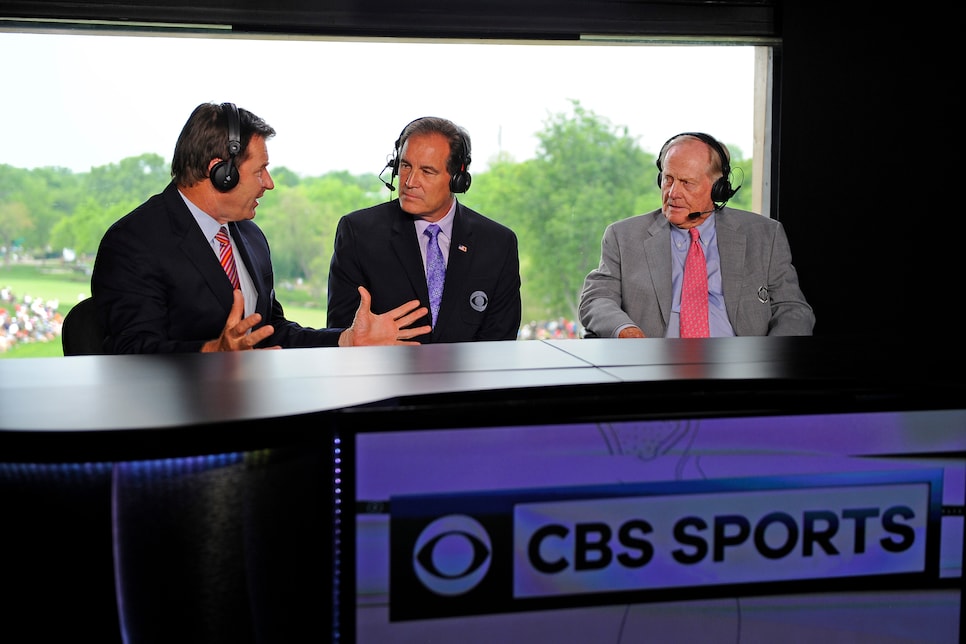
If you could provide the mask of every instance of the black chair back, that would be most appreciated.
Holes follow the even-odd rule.
[[[68,312],[63,321],[61,336],[64,356],[93,355],[105,354],[104,344],[105,336],[97,317],[94,301],[91,296],[78,303]]]

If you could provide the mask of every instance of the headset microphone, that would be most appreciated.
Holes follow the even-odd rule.
[[[687,215],[688,219],[692,220],[696,219],[705,214],[708,214],[718,209],[716,208],[708,211],[696,212],[692,212]]]
[[[390,182],[387,182],[382,176],[385,172],[385,170],[391,168],[394,164],[394,160],[390,160],[383,169],[378,176],[379,180],[391,191],[395,191],[396,187]]]

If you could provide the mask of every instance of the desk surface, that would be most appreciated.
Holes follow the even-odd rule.
[[[936,352],[909,342],[889,344],[820,338],[744,338],[697,340],[558,340],[445,344],[410,347],[323,348],[238,353],[44,358],[0,361],[0,446],[33,444],[30,452],[54,436],[111,437],[111,441],[144,440],[144,430],[187,431],[204,425],[225,430],[244,426],[246,432],[311,430],[325,424],[319,417],[349,410],[398,414],[402,411],[463,404],[465,413],[484,415],[548,413],[574,414],[583,405],[629,410],[646,408],[666,412],[693,410],[697,397],[712,411],[719,407],[787,407],[791,400],[820,398],[835,403],[904,398],[892,404],[916,406],[925,394],[928,406],[966,391],[962,374],[951,379],[936,370]]]

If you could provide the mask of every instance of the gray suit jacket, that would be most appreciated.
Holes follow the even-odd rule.
[[[785,335],[812,335],[815,317],[800,288],[787,237],[780,222],[754,213],[726,207],[715,213],[718,250],[720,255],[723,291],[727,315],[736,334],[742,336]],[[580,296],[579,317],[589,336],[614,337],[617,329],[628,324],[639,326],[647,337],[665,337],[672,307],[670,226],[660,209],[612,223],[606,229],[602,238],[600,265],[586,276]]]

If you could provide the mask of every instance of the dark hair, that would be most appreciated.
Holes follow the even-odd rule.
[[[208,178],[210,160],[217,158],[224,160],[229,159],[228,140],[228,117],[222,104],[204,103],[194,109],[184,126],[176,143],[171,166],[171,176],[176,185],[183,187],[191,186]],[[237,165],[241,163],[248,157],[248,145],[252,136],[256,134],[267,140],[275,135],[275,130],[261,118],[242,108],[238,108],[241,148],[235,160]]]
[[[400,135],[397,146],[397,155],[401,155],[402,149],[410,136],[437,133],[441,134],[448,139],[450,150],[450,155],[447,161],[447,170],[450,175],[455,175],[462,170],[467,170],[471,161],[471,148],[470,137],[465,129],[446,119],[438,117],[422,117],[411,122],[405,127]]]

